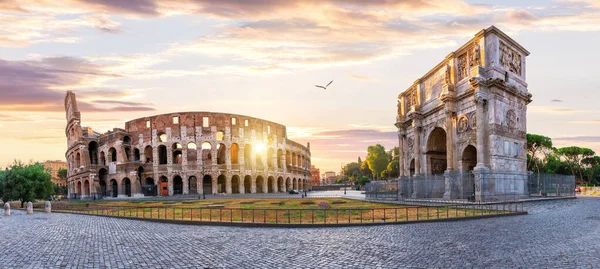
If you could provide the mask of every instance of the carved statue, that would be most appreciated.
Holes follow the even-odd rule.
[[[514,111],[512,110],[508,110],[506,116],[506,122],[508,127],[513,128],[515,127],[516,123],[516,116]]]
[[[510,71],[520,76],[521,74],[521,56],[503,43],[501,43],[500,46],[500,63],[505,69]]]
[[[449,64],[446,65],[445,76],[445,83],[448,84],[450,83],[451,79],[451,68]]]
[[[468,72],[467,63],[466,54],[464,54],[458,58],[458,79],[459,81],[466,77],[467,77]]]
[[[463,132],[467,130],[468,126],[468,121],[467,117],[461,117],[458,122],[458,130],[459,132]]]
[[[481,62],[480,59],[480,47],[478,42],[476,41],[475,40],[473,50],[471,56],[471,66],[479,66]]]

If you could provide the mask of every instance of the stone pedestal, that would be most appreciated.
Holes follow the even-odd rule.
[[[459,199],[460,197],[459,186],[460,185],[459,180],[459,174],[455,172],[452,170],[446,170],[444,174],[445,180],[445,189],[443,197],[443,199],[447,200],[454,199]]]
[[[33,214],[33,206],[31,202],[28,202],[27,205],[27,214]]]
[[[475,190],[475,201],[485,201],[486,198],[490,196],[490,191],[493,191],[493,186],[491,186],[489,177],[490,173],[489,169],[483,166],[478,165],[473,171],[474,176]]]
[[[47,213],[51,213],[51,203],[50,201],[46,201],[45,204],[44,212]]]
[[[4,205],[4,216],[9,216],[11,215],[10,204],[7,202],[5,202]]]
[[[470,68],[470,73],[471,77],[483,77],[485,74],[485,68],[479,65],[475,66]]]

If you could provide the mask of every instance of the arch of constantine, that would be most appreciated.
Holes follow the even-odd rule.
[[[126,122],[125,129],[116,128],[106,133],[101,134],[88,127],[81,127],[81,118],[74,93],[68,92],[65,99],[67,125],[65,130],[68,143],[66,154],[68,169],[67,181],[71,197],[84,199],[110,197],[123,197],[164,196],[196,194],[269,193],[285,192],[292,189],[310,189],[311,170],[310,145],[305,146],[288,139],[285,126],[264,120],[241,115],[205,112],[191,112],[173,113],[140,118]]]
[[[405,193],[414,198],[429,198],[493,200],[498,196],[506,195],[525,196],[527,182],[526,159],[526,111],[531,99],[526,80],[526,58],[530,53],[511,38],[495,27],[492,26],[479,32],[469,41],[453,52],[398,96],[398,111],[395,124],[398,129],[400,160],[400,179]]]

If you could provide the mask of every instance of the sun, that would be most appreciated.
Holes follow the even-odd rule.
[[[259,143],[255,145],[255,149],[257,153],[261,153],[265,151],[266,148],[264,144],[263,143]]]

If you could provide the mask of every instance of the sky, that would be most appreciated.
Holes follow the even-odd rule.
[[[289,138],[304,144],[311,142],[312,163],[323,171],[339,171],[342,165],[365,157],[367,146],[379,143],[389,149],[398,144],[395,123],[397,95],[482,29],[495,25],[532,53],[527,59],[527,81],[533,101],[528,107],[527,131],[552,137],[556,146],[576,145],[591,148],[600,154],[600,110],[596,103],[600,96],[600,77],[597,72],[600,61],[600,0],[517,1],[407,0],[264,0],[260,1],[228,0],[211,1],[203,0],[0,0],[0,168],[17,159],[24,161],[63,160],[66,149],[64,99],[67,90],[75,91],[84,125],[101,132],[123,127],[127,120],[169,112],[198,111],[227,112],[256,117],[286,125]],[[335,81],[325,90],[313,86],[326,84]]]

